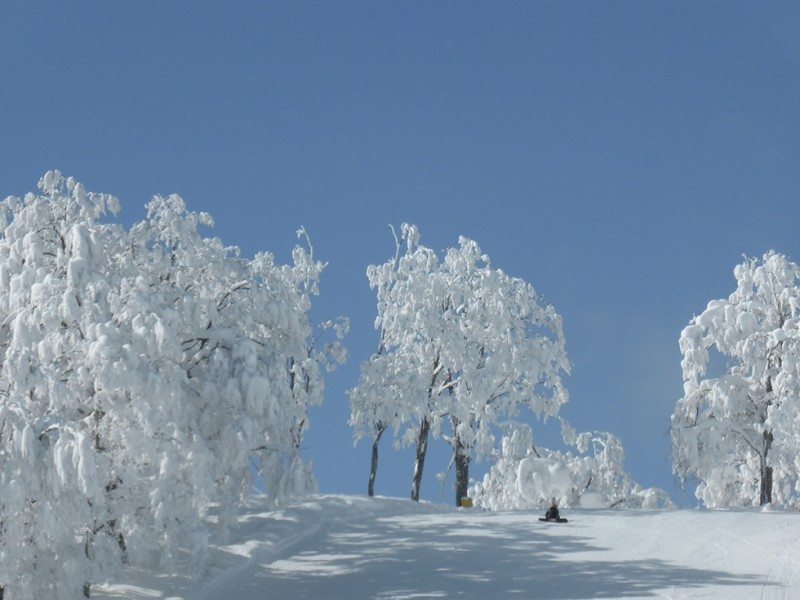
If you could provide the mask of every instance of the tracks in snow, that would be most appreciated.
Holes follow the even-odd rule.
[[[261,566],[296,554],[298,550],[325,533],[324,521],[321,514],[317,513],[315,519],[309,523],[305,529],[274,544],[266,545],[253,549],[248,557],[240,563],[224,569],[199,585],[190,596],[194,600],[218,600],[225,597],[225,592],[238,580],[246,579]],[[261,533],[269,530],[275,524],[268,522],[255,532]]]

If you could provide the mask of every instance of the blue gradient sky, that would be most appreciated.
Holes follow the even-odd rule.
[[[712,299],[733,291],[732,269],[741,257],[776,249],[800,261],[800,4],[719,2],[311,3],[51,3],[11,1],[0,5],[0,195],[29,192],[45,169],[58,168],[93,189],[120,197],[125,223],[142,217],[144,204],[153,193],[181,193],[192,209],[211,212],[216,220],[215,234],[249,254],[266,248],[288,261],[297,226],[307,227],[319,257],[330,262],[313,312],[317,321],[343,314],[352,318],[349,363],[327,379],[326,405],[314,411],[305,448],[324,492],[364,493],[369,459],[368,443],[352,448],[345,391],[357,382],[358,364],[376,348],[375,299],[365,280],[366,265],[387,259],[394,249],[388,223],[416,222],[426,245],[443,250],[462,234],[477,240],[496,266],[527,280],[562,314],[573,373],[567,382],[572,399],[562,413],[579,429],[611,430],[625,441],[628,467],[641,484],[662,486],[687,505],[670,472],[669,417],[682,389],[677,340],[682,327]],[[411,452],[394,452],[386,442],[376,488],[381,495],[408,496],[412,471]],[[434,441],[422,497],[450,502],[452,477],[443,490],[433,477],[449,460],[443,443]],[[534,435],[547,444],[557,438],[554,428],[534,425]]]

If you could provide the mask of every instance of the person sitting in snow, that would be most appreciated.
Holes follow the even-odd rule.
[[[545,520],[550,521],[557,521],[560,517],[558,508],[557,503],[554,498],[551,505],[547,511],[546,510]]]

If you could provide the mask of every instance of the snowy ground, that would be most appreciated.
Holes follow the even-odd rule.
[[[571,521],[566,525],[539,523],[536,513],[494,513],[414,503],[398,499],[320,496],[279,512],[250,511],[232,537],[234,544],[214,547],[211,569],[196,582],[179,574],[126,573],[125,579],[95,590],[93,598],[116,599],[180,598],[190,600],[413,598],[541,598],[564,599],[597,598],[800,598],[800,514],[748,512],[675,511],[669,512],[566,511]]]

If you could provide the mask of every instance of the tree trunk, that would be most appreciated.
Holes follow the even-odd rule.
[[[115,537],[119,548],[121,552],[121,561],[123,564],[127,564],[127,549],[123,533],[116,530],[116,520],[112,518],[107,524],[108,528]]]
[[[377,434],[373,442],[372,448],[371,465],[368,486],[368,497],[374,497],[374,487],[378,463],[378,445],[383,434],[386,430],[387,426],[380,424],[378,430]]]
[[[767,459],[773,440],[773,436],[771,432],[764,431],[763,435],[764,445],[764,451],[761,457],[760,466],[761,470],[760,489],[760,505],[770,504],[772,500],[773,472],[773,468],[767,465]]]
[[[419,501],[419,492],[421,480],[423,472],[425,457],[427,449],[427,444],[430,424],[428,418],[424,417],[421,421],[419,433],[417,442],[414,472],[412,483],[411,499],[414,501]]]
[[[461,506],[462,499],[467,497],[468,492],[469,472],[469,466],[470,458],[458,434],[454,434],[455,438],[454,458],[456,475],[455,498],[456,506]],[[454,418],[454,430],[457,424]]]
[[[429,433],[430,423],[427,415],[422,418],[417,442],[414,473],[412,483],[411,499],[414,501],[419,501],[419,492],[423,471]],[[434,386],[439,373],[439,358],[438,354],[434,360],[432,374],[428,389],[428,411],[431,408],[433,395]]]
[[[89,530],[87,530],[85,538],[84,552],[87,559],[90,559],[90,540],[91,534]],[[83,596],[89,599],[90,595],[90,581],[85,581],[83,585]]]

